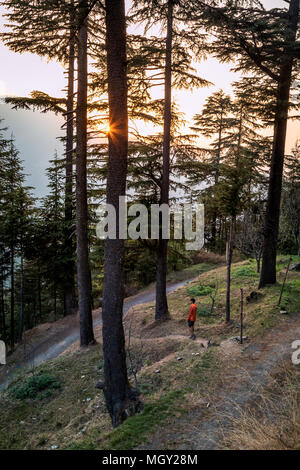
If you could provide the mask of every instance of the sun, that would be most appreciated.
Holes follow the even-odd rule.
[[[98,124],[98,130],[102,133],[106,135],[110,133],[110,127],[108,123],[102,123]]]

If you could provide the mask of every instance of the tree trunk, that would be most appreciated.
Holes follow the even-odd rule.
[[[124,240],[120,238],[119,213],[119,197],[125,195],[126,184],[128,142],[127,86],[126,57],[126,33],[124,0],[106,0],[106,40],[109,108],[108,159],[108,168],[106,202],[116,207],[117,239],[105,239],[103,306],[102,306],[104,363],[105,383],[104,391],[106,403],[114,427],[118,426],[127,417],[127,413],[135,413],[139,402],[136,395],[129,385],[127,373],[124,330],[122,320],[123,315],[124,277],[123,267],[124,263]]]
[[[94,342],[93,323],[92,319],[88,251],[88,216],[87,193],[87,86],[87,77],[88,73],[87,56],[87,28],[88,2],[85,0],[79,2],[79,21],[80,27],[78,35],[78,83],[77,98],[76,121],[77,134],[76,151],[76,224],[77,246],[77,264],[78,292],[80,323],[80,345],[85,346]]]
[[[56,284],[54,281],[53,294],[53,305],[54,317],[54,321],[56,321],[57,317],[57,291]]]
[[[259,273],[260,273],[260,268],[261,258],[260,256],[256,258],[257,265],[257,269],[256,272]]]
[[[66,140],[66,154],[65,177],[65,251],[67,259],[65,273],[64,296],[64,307],[65,315],[69,315],[74,313],[76,308],[75,293],[75,282],[74,278],[75,272],[74,254],[73,233],[73,155],[74,133],[74,116],[73,112],[74,104],[74,76],[75,44],[73,31],[71,28],[71,35],[69,49],[68,80],[67,113]],[[71,25],[74,25],[74,15],[72,14],[70,19]]]
[[[276,111],[274,127],[274,135],[267,203],[264,230],[263,255],[261,274],[259,288],[262,288],[268,284],[272,284],[276,283],[276,265],[277,243],[279,226],[281,193],[287,125],[289,102],[293,66],[294,60],[285,50],[281,62],[280,77],[278,82]],[[291,0],[289,11],[290,42],[295,42],[298,23],[299,11],[299,0]]]
[[[165,75],[164,98],[164,124],[163,147],[163,165],[161,191],[160,204],[169,204],[169,183],[170,161],[170,147],[171,125],[171,100],[172,78],[172,50],[173,28],[173,0],[168,0],[167,25],[166,50]],[[168,240],[162,239],[161,229],[158,243],[157,258],[156,293],[156,303],[155,320],[161,320],[165,319],[169,316],[168,308],[166,286],[167,266]]]
[[[219,181],[220,166],[221,152],[222,134],[223,128],[223,108],[221,108],[220,124],[219,128],[218,137],[218,145],[217,152],[215,176],[214,181],[214,185],[217,186]],[[212,226],[211,241],[212,247],[215,251],[216,250],[216,246],[217,224],[217,216],[218,216],[216,208],[214,208],[212,216]]]
[[[224,223],[222,216],[220,219],[220,224],[218,237],[219,241],[219,253],[222,257],[223,253],[223,241]]]
[[[11,300],[10,304],[10,342],[11,350],[15,349],[14,348],[15,342],[15,323],[14,312],[15,308],[14,289],[14,248],[15,247],[11,246],[10,258],[10,271],[11,283],[10,296]]]
[[[41,280],[40,271],[39,269],[38,276],[38,305],[39,317],[40,323],[42,320],[42,307],[41,290]]]
[[[33,297],[33,326],[34,328],[37,324],[37,318],[36,301],[36,291],[35,294]]]
[[[167,297],[166,288],[167,264],[168,244],[168,240],[164,240],[160,239],[158,242],[157,253],[157,262],[156,285],[156,303],[155,320],[162,320],[167,319],[169,314],[168,309]]]
[[[24,325],[23,308],[23,277],[24,273],[23,264],[23,253],[21,253],[21,257],[20,274],[20,308],[19,327],[19,335],[18,342],[21,343],[22,341]]]
[[[4,292],[4,282],[2,277],[1,282],[1,305],[2,323],[2,327],[3,331],[2,332],[2,338],[5,343],[6,343],[6,324],[5,311]],[[3,274],[3,271],[2,272]]]
[[[92,285],[93,287],[92,278],[92,273],[90,268],[89,271],[89,277],[90,283],[91,299],[91,307],[93,311],[95,307],[94,302],[93,296]]]
[[[226,323],[230,322],[230,304],[231,298],[230,294],[231,288],[231,268],[233,251],[234,229],[235,221],[234,217],[232,217],[230,226],[229,239],[227,243],[226,259],[227,265],[227,277],[226,298]]]

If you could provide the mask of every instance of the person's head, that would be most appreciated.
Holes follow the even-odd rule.
[[[195,299],[193,298],[189,299],[192,301],[190,302],[194,304],[195,303]]]

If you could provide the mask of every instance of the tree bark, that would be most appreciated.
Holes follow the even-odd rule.
[[[42,320],[42,307],[41,290],[41,279],[40,268],[38,268],[38,305],[39,317],[40,323]]]
[[[10,342],[11,350],[13,351],[15,343],[15,322],[14,313],[15,307],[14,280],[14,246],[11,246],[10,255],[10,278],[11,276],[10,303]]]
[[[222,134],[223,130],[223,107],[221,107],[220,123],[218,135],[218,146],[217,151],[216,168],[215,172],[214,185],[217,186],[219,181],[220,166],[221,152]],[[212,247],[215,251],[216,247],[217,224],[217,218],[218,214],[216,209],[213,210],[212,219],[212,234],[211,232]]]
[[[80,26],[78,34],[78,81],[77,98],[76,121],[77,134],[76,151],[76,225],[77,247],[77,267],[79,308],[80,322],[80,346],[86,346],[94,342],[93,323],[92,318],[88,252],[88,216],[87,193],[87,90],[88,71],[87,56],[87,30],[88,2],[85,0],[79,2],[79,22]]]
[[[23,277],[24,273],[23,262],[23,253],[21,249],[21,255],[20,274],[20,309],[19,328],[19,337],[18,342],[20,343],[22,342],[24,325],[23,306]]]
[[[128,142],[127,82],[126,59],[126,32],[124,0],[106,0],[106,40],[109,108],[108,159],[108,168],[106,202],[114,206],[116,211],[117,233],[117,239],[105,239],[103,306],[102,307],[104,364],[105,382],[104,391],[106,403],[114,427],[118,426],[131,413],[135,412],[139,403],[136,395],[130,387],[127,374],[124,330],[122,321],[123,313],[124,282],[124,240],[120,239],[119,210],[119,197],[125,195],[126,185]]]
[[[75,40],[72,27],[74,25],[75,20],[73,10],[70,17],[71,31],[69,50],[68,77],[67,103],[66,148],[65,183],[65,241],[65,251],[67,258],[65,273],[64,296],[64,305],[65,315],[69,315],[74,313],[76,308],[75,289],[75,281],[74,277],[75,273],[73,234],[73,158],[74,132],[74,73],[75,51]]]
[[[173,0],[168,0],[166,50],[165,74],[164,97],[164,124],[163,147],[163,165],[161,191],[160,204],[169,204],[169,183],[170,161],[171,114],[171,100],[172,78],[172,51],[173,29]],[[167,265],[168,245],[168,240],[162,239],[161,229],[160,232],[160,237],[158,241],[157,260],[156,289],[156,303],[155,320],[161,320],[165,319],[169,316],[168,308],[166,288]]]
[[[0,287],[1,295],[1,306],[2,324],[2,330],[3,328],[2,334],[2,338],[5,343],[6,343],[6,324],[5,311],[4,292],[4,284],[3,277],[2,277],[1,282],[1,289]],[[2,271],[2,276],[3,276],[3,269]]]
[[[231,311],[230,307],[231,295],[230,296],[231,288],[231,269],[233,250],[234,231],[235,221],[234,217],[232,217],[230,226],[229,239],[227,245],[226,259],[227,265],[227,274],[226,295],[226,323],[230,322],[230,315]]]
[[[281,62],[280,74],[277,91],[277,99],[275,120],[274,127],[274,135],[270,174],[267,204],[264,229],[263,256],[259,288],[262,288],[268,284],[272,284],[276,283],[276,259],[280,212],[280,206],[285,146],[290,92],[294,59],[285,49]],[[294,42],[296,38],[299,14],[299,0],[291,0],[289,11],[289,23],[290,35],[289,42]]]
[[[261,259],[259,256],[257,259],[256,257],[257,268],[256,272],[259,273],[260,273],[260,267]]]
[[[57,291],[56,282],[54,282],[53,291],[53,307],[54,317],[54,321],[56,321],[57,317]]]
[[[37,324],[37,317],[36,300],[37,300],[36,297],[36,291],[33,297],[33,326],[34,328]]]

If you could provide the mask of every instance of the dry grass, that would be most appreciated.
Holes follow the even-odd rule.
[[[196,254],[194,261],[196,263],[204,263],[221,264],[225,264],[226,260],[224,255],[219,255],[215,253],[211,252],[208,252],[203,249]]]
[[[230,429],[225,433],[223,441],[219,444],[221,449],[249,450],[300,450],[300,370],[293,366],[288,366],[283,364],[277,372],[271,376],[268,386],[259,390],[259,398],[252,406],[248,406],[245,410],[242,406],[236,406],[234,416],[232,414],[225,416],[230,422]]]

